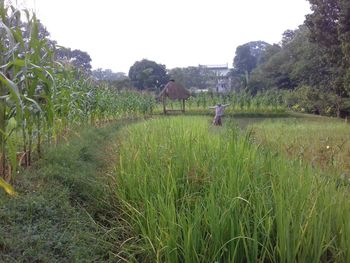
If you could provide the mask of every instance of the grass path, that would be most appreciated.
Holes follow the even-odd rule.
[[[118,206],[109,186],[111,182],[109,174],[115,161],[115,148],[116,134],[120,127],[127,123],[123,122],[102,128],[86,128],[77,135],[73,135],[69,142],[48,151],[44,159],[37,162],[35,166],[17,177],[15,187],[19,194],[17,198],[12,198],[0,190],[0,262],[107,262],[116,261],[115,255],[118,251],[119,238],[121,238],[120,225],[116,219],[118,215]]]

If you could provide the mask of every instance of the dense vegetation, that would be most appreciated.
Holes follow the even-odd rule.
[[[209,119],[187,117],[155,120],[131,126],[123,130],[117,172],[117,194],[127,214],[125,220],[130,223],[133,232],[130,246],[126,243],[123,250],[125,255],[136,261],[149,262],[330,262],[346,262],[350,261],[349,246],[349,206],[347,189],[337,188],[335,180],[325,176],[316,169],[300,165],[298,161],[289,161],[279,155],[252,144],[250,134],[240,135],[235,127],[230,125],[226,130],[208,129]]]
[[[223,95],[212,93],[200,93],[190,97],[186,102],[186,109],[189,114],[213,114],[213,110],[209,109],[210,106],[218,105],[218,103],[229,104],[231,105],[225,109],[225,113],[229,115],[249,114],[262,115],[271,113],[272,114],[287,114],[288,109],[284,97],[285,93],[275,90],[270,90],[263,93],[259,93],[254,96],[252,96],[246,92],[234,93]],[[171,109],[180,109],[181,101],[170,101],[167,106]],[[156,112],[163,112],[159,104],[155,111]]]
[[[75,67],[71,64],[63,65],[56,60],[56,46],[40,30],[40,25],[35,16],[27,12],[22,12],[12,7],[6,7],[3,0],[0,4],[1,25],[0,30],[1,39],[0,46],[0,135],[0,174],[8,180],[16,173],[19,164],[23,164],[27,166],[31,164],[33,152],[40,157],[43,144],[55,144],[70,129],[78,125],[89,123],[93,124],[131,115],[151,113],[155,99],[148,95],[130,91],[117,91],[106,85],[97,85],[92,79],[87,76],[84,68]]]
[[[251,127],[255,138],[258,144],[267,146],[275,151],[286,154],[287,156],[298,159],[302,162],[307,162],[311,164],[315,167],[321,167],[326,170],[334,171],[339,175],[350,179],[350,129],[349,124],[335,120],[308,117],[307,119],[298,119],[283,121],[278,120],[274,121],[272,120],[261,123],[256,123]]]
[[[122,224],[118,221],[119,211],[117,201],[114,197],[114,187],[112,178],[105,175],[112,170],[113,163],[116,159],[115,153],[116,149],[115,144],[110,142],[116,140],[116,133],[123,123],[119,123],[97,128],[88,127],[80,130],[79,134],[72,134],[67,139],[69,143],[62,143],[54,148],[50,148],[42,159],[29,169],[17,175],[14,186],[18,194],[15,199],[0,190],[0,262],[12,263],[17,262],[58,262],[118,262],[116,255],[120,250],[119,245],[123,235]]]
[[[291,110],[343,117],[350,114],[349,40],[350,2],[346,0],[309,0],[313,12],[297,30],[286,30],[280,44],[271,45],[262,41],[254,41],[243,44],[237,48],[231,73],[223,78],[232,82],[233,93],[217,94],[213,91],[220,78],[204,66],[168,69],[164,65],[144,59],[131,66],[128,75],[100,69],[92,71],[88,52],[58,46],[34,14],[26,10],[21,11],[0,1],[0,222],[0,262],[350,262],[349,184],[350,152],[348,124],[340,121],[293,114]],[[225,111],[224,128],[211,127],[211,119],[201,116],[161,117],[162,105],[157,104],[157,94],[171,77],[183,85],[201,90],[211,88],[211,92],[194,94],[186,102],[187,115],[212,115],[210,107],[218,103],[230,104]],[[180,102],[170,101],[168,108],[179,108]],[[260,117],[273,117],[267,123]],[[131,119],[143,120],[132,124]]]
[[[258,91],[274,88],[290,90],[289,103],[297,110],[319,114],[345,117],[350,114],[350,93],[349,62],[350,52],[349,43],[350,29],[349,25],[350,17],[350,2],[346,0],[310,0],[312,13],[306,16],[305,23],[295,30],[286,30],[280,44],[269,45],[258,48],[263,51],[262,59],[258,60],[253,49],[248,49],[237,48],[235,61],[239,58],[240,64],[234,63],[235,67],[232,74],[232,78],[242,78],[240,71],[247,71],[250,75],[249,83],[244,83],[243,87],[248,88],[253,95]]]

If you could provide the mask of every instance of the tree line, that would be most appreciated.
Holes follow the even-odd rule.
[[[295,109],[312,113],[342,117],[350,115],[350,0],[309,0],[312,13],[308,14],[303,24],[298,29],[285,31],[279,44],[271,45],[260,41],[256,42],[250,42],[240,46],[236,50],[236,55],[233,63],[234,69],[231,73],[231,78],[241,80],[236,83],[236,88],[243,88],[253,94],[271,89],[276,89],[286,91],[286,102]]]
[[[284,92],[286,104],[296,110],[304,112],[342,117],[350,115],[350,0],[308,0],[311,7],[311,13],[306,16],[304,23],[294,30],[286,30],[283,34],[279,44],[270,44],[263,41],[253,41],[237,46],[233,62],[233,68],[226,78],[230,79],[232,90],[237,92],[247,92],[252,95],[274,89]],[[188,88],[193,87],[204,89],[212,88],[215,83],[215,76],[207,69],[200,67],[175,68],[167,71],[165,66],[149,60],[142,60],[135,63],[130,69],[128,76],[132,85],[140,89],[152,89],[159,90],[169,78],[173,78]]]
[[[286,103],[295,110],[319,114],[339,116],[350,115],[350,0],[307,0],[310,4],[312,12],[306,16],[304,23],[294,30],[286,30],[283,34],[279,44],[270,44],[263,41],[253,41],[240,45],[236,49],[232,64],[233,68],[227,76],[231,83],[232,91],[247,92],[252,95],[274,89],[284,92]],[[144,59],[137,61],[131,66],[127,75],[121,72],[114,72],[110,69],[101,69],[91,70],[91,58],[88,53],[80,50],[75,50],[57,45],[55,41],[49,40],[50,45],[54,48],[55,60],[63,64],[68,64],[99,81],[107,82],[116,89],[134,88],[159,92],[170,79],[174,79],[187,88],[208,89],[213,88],[216,84],[215,74],[207,68],[201,66],[167,69],[165,65],[151,60]],[[49,34],[43,25],[39,22],[39,36],[43,39],[49,39]]]

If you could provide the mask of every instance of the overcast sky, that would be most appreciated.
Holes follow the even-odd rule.
[[[296,29],[304,20],[306,14],[310,13],[309,3],[305,0],[18,0],[17,3],[24,2],[27,7],[32,8],[51,34],[51,38],[57,41],[60,45],[88,52],[92,59],[93,68],[109,68],[116,72],[127,72],[134,62],[146,58],[166,65],[167,68],[194,66],[201,64],[227,64],[231,67],[236,47],[250,41],[262,40],[272,44],[280,41],[283,32],[287,29]]]

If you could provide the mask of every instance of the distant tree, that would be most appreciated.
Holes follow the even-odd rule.
[[[243,73],[248,72],[250,75],[250,73],[257,65],[261,63],[261,59],[266,49],[271,45],[263,41],[252,41],[237,47],[233,63],[233,65],[237,72]]]
[[[110,69],[105,69],[99,68],[97,69],[92,71],[92,76],[97,80],[103,80],[112,81],[124,79],[129,78],[122,72],[114,72]]]
[[[215,77],[215,73],[205,66],[200,66],[196,67],[188,67],[183,69],[188,77],[188,81],[187,86],[188,88],[194,87],[200,89],[209,89],[209,88],[214,86]]]
[[[169,74],[172,79],[174,79],[185,87],[189,89],[192,88],[203,89],[207,89],[213,86],[213,82],[215,78],[215,75],[211,70],[204,66],[200,66],[196,67],[190,66],[191,67],[180,68],[176,68],[169,70]]]
[[[158,90],[168,82],[169,78],[166,69],[165,65],[157,64],[156,62],[145,59],[135,62],[133,66],[131,66],[128,75],[134,86],[139,89],[142,90],[146,89],[153,90],[153,89]]]
[[[131,80],[127,77],[123,78],[122,78],[115,80],[108,81],[108,82],[110,85],[112,87],[117,90],[130,89],[134,88],[133,87]]]
[[[86,72],[90,72],[92,67],[91,66],[90,61],[91,63],[91,58],[89,54],[86,52],[76,49],[77,50],[72,50],[69,48],[67,48],[59,46],[56,51],[56,60],[73,65],[75,67],[83,70]]]
[[[307,0],[310,2],[311,6],[312,13],[306,16],[305,24],[310,30],[310,40],[324,47],[331,53],[329,54],[333,53],[332,56],[338,56],[340,52],[339,47],[340,49],[339,28],[340,24],[341,4],[342,0]]]
[[[169,78],[175,80],[177,84],[178,83],[187,88],[187,87],[190,88],[188,85],[189,83],[189,77],[187,73],[185,72],[185,68],[182,68],[178,67],[176,68],[175,68],[168,70]]]
[[[350,16],[350,0],[307,0],[310,1],[312,13],[306,16],[305,25],[310,29],[310,40],[318,45],[323,51],[327,60],[335,70],[332,71],[337,77],[333,85],[336,86],[336,91],[339,96],[350,96]]]
[[[238,74],[244,75],[244,81],[242,82],[246,88],[248,85],[251,72],[260,64],[263,62],[263,55],[267,48],[271,45],[263,41],[252,41],[237,47],[235,55],[233,62],[234,72]]]
[[[296,34],[295,30],[291,30],[289,29],[285,31],[284,32],[282,35],[282,46],[284,46],[291,42],[294,38],[295,36],[295,32]]]
[[[132,84],[128,76],[124,75],[126,74],[122,72],[114,72],[110,69],[105,69],[99,68],[97,69],[92,71],[92,74],[93,78],[99,82],[103,82],[108,83],[108,86],[113,89],[117,90],[130,89],[132,88]]]
[[[39,19],[37,19],[38,33],[38,38],[40,39],[44,39],[49,37],[50,35],[50,34],[45,26],[43,25]],[[25,31],[24,36],[25,37],[29,37],[29,36],[31,32],[29,31]],[[26,22],[21,23],[23,24],[22,29],[26,28],[27,24]]]
[[[257,89],[267,89],[271,88],[286,89],[293,89],[298,86],[303,85],[307,85],[312,86],[317,85],[323,88],[329,88],[329,83],[324,83],[325,80],[329,80],[332,77],[327,64],[324,60],[322,53],[315,44],[308,41],[309,30],[305,26],[300,26],[299,30],[289,30],[284,32],[282,42],[282,46],[274,45],[267,48],[264,55],[263,55],[265,62],[257,67],[252,73],[251,84],[252,88]]]
[[[277,44],[272,44],[274,45],[267,46],[265,50],[261,55],[260,57],[260,61],[259,65],[264,63],[268,61],[271,57],[282,50],[282,48],[281,46]]]
[[[248,45],[242,45],[237,47],[236,52],[236,56],[235,54],[233,65],[236,70],[240,73],[243,74],[247,72],[249,74],[256,67],[257,63],[257,59],[256,57],[252,55],[250,48]]]
[[[339,77],[340,67],[329,61],[329,55],[318,43],[309,41],[310,31],[304,24],[297,29],[283,34],[282,47],[272,47],[267,48],[264,56],[266,61],[262,64],[252,71],[249,89],[253,93],[263,90],[267,90],[275,88],[292,90],[288,99],[288,103],[292,105],[296,103],[297,107],[306,111],[317,114],[322,114],[342,116],[350,110],[349,98],[339,93]]]
[[[341,116],[345,114],[350,114],[349,100],[350,94],[350,10],[350,0],[307,0],[310,1],[312,13],[306,16],[305,25],[310,29],[310,40],[318,46],[324,54],[324,58],[329,64],[328,68],[332,75],[331,81],[328,81],[330,85],[332,93],[335,95],[335,100],[337,107],[336,112],[337,116]]]

